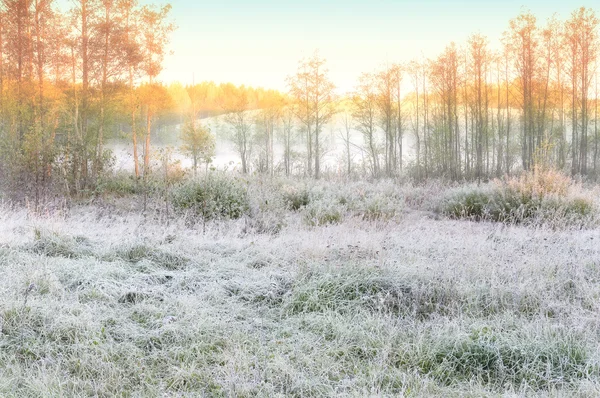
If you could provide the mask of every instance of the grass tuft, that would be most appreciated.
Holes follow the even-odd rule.
[[[546,225],[554,227],[574,226],[578,227],[595,225],[597,214],[597,209],[592,199],[581,194],[581,188],[570,178],[552,170],[546,171],[537,170],[518,177],[506,178],[502,180],[495,180],[491,186],[462,188],[452,192],[442,201],[441,212],[449,217],[457,219],[469,219],[475,221],[492,221],[510,224]]]
[[[188,211],[204,220],[223,219],[239,219],[249,211],[249,201],[246,188],[240,179],[234,178],[219,174],[210,174],[201,180],[188,182],[182,185],[174,191],[173,204],[178,211]]]
[[[143,260],[147,260],[150,261],[158,266],[168,270],[180,270],[189,265],[191,261],[187,256],[177,253],[172,252],[149,246],[145,244],[124,244],[117,247],[114,252],[106,256],[105,259],[113,260],[118,259],[135,264]]]
[[[34,253],[50,257],[59,257],[71,259],[76,259],[93,255],[92,248],[88,240],[83,237],[75,237],[65,236],[45,231],[36,230],[34,242],[28,245],[28,249]]]

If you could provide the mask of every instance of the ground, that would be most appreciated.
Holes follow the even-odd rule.
[[[101,396],[161,397],[166,396],[298,396],[600,396],[600,229],[555,229],[447,219],[407,204],[395,216],[380,220],[351,216],[327,225],[310,225],[301,211],[288,213],[278,233],[260,233],[248,226],[248,219],[193,224],[174,214],[168,220],[128,209],[120,202],[75,205],[65,210],[34,215],[26,209],[4,207],[0,211],[0,397]]]

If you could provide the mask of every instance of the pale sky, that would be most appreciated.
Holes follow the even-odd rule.
[[[285,77],[294,73],[299,59],[311,55],[317,48],[327,60],[331,78],[341,92],[351,90],[361,72],[372,71],[387,62],[407,61],[417,57],[436,57],[452,40],[461,45],[472,33],[481,33],[489,37],[492,46],[497,46],[502,32],[507,29],[509,20],[518,15],[523,7],[532,11],[543,24],[554,12],[564,19],[577,7],[591,7],[600,13],[600,2],[587,0],[575,2],[562,0],[465,0],[459,1],[427,0],[172,0],[172,17],[178,28],[172,36],[171,48],[175,53],[166,59],[164,73],[160,76],[164,82],[180,81],[184,84],[208,80],[286,90]],[[141,0],[142,3],[165,3],[160,0]]]

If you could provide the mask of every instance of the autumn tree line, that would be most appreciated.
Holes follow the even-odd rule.
[[[599,21],[593,9],[579,8],[564,22],[555,17],[541,24],[532,13],[526,11],[511,20],[498,45],[493,48],[488,37],[474,33],[463,46],[450,43],[441,54],[431,59],[418,59],[402,64],[392,64],[361,75],[353,93],[336,99],[322,59],[317,55],[301,63],[297,72],[288,82],[293,112],[305,135],[307,173],[319,177],[321,152],[320,135],[334,113],[342,114],[347,171],[352,172],[350,146],[360,145],[368,171],[373,176],[395,176],[407,170],[415,178],[442,177],[457,180],[479,180],[539,167],[553,167],[575,175],[599,177],[600,133],[598,128],[599,40]],[[351,129],[361,132],[362,142],[351,142]]]
[[[325,59],[317,53],[299,62],[297,71],[287,79],[288,92],[271,94],[259,107],[259,111],[249,112],[248,101],[242,93],[238,98],[233,92],[225,121],[234,134],[232,138],[241,160],[241,172],[297,173],[318,178],[322,175],[324,156],[333,149],[326,145],[334,123],[338,143],[343,142],[344,174],[365,173],[373,177],[392,177],[407,173],[417,179],[436,177],[458,180],[481,180],[540,167],[552,167],[573,175],[596,178],[600,175],[600,132],[598,128],[599,21],[593,9],[578,8],[563,22],[555,16],[544,23],[539,22],[532,13],[525,11],[510,21],[497,46],[493,46],[488,38],[475,33],[461,46],[451,42],[438,57],[388,65],[360,75],[352,93],[338,94],[328,72]],[[276,162],[273,150],[273,135],[283,148],[283,153]],[[303,147],[299,168],[297,146]]]
[[[155,80],[161,71],[169,36],[174,27],[168,18],[170,6],[140,6],[136,0],[73,0],[71,10],[59,10],[53,0],[0,0],[0,176],[4,186],[30,187],[37,194],[53,180],[62,182],[65,192],[76,192],[87,189],[105,169],[107,158],[104,146],[107,135],[117,124],[128,125],[135,153],[140,139],[148,148],[153,119],[169,100],[166,90]],[[147,149],[140,166],[136,152],[135,173],[149,166]]]
[[[457,180],[479,180],[548,165],[570,173],[594,178],[600,175],[600,133],[598,129],[599,21],[593,9],[578,8],[565,21],[554,17],[542,23],[526,10],[512,20],[496,46],[482,34],[473,34],[462,46],[451,42],[438,57],[388,65],[360,75],[352,93],[338,93],[320,53],[299,62],[297,70],[288,77],[286,92],[207,82],[185,86],[175,83],[167,86],[158,81],[168,49],[169,38],[175,27],[169,16],[170,6],[139,5],[136,0],[72,0],[70,10],[60,10],[53,0],[0,0],[0,182],[3,189],[23,190],[37,196],[56,188],[69,195],[93,189],[101,176],[110,171],[111,155],[105,148],[108,138],[127,136],[134,161],[133,177],[142,181],[152,172],[152,136],[164,126],[174,126],[184,144],[180,147],[193,159],[195,173],[201,164],[209,164],[214,156],[214,133],[201,118],[220,115],[221,127],[239,155],[241,173],[300,174],[317,178],[332,171],[323,165],[332,133],[343,146],[343,167],[336,172],[347,174],[365,173],[376,178],[407,174],[417,179],[439,177]]]
[[[598,176],[600,135],[598,128],[599,22],[594,10],[579,7],[565,22],[553,17],[543,24],[538,22],[533,14],[525,11],[509,22],[509,26],[502,36],[500,49],[493,49],[487,38],[479,34],[473,34],[462,48],[451,43],[436,59],[410,62],[404,69],[404,77],[408,79],[412,88],[407,106],[401,106],[400,114],[406,110],[408,117],[407,126],[416,139],[416,172],[422,176],[445,176],[455,178],[481,179],[522,170],[530,170],[537,166],[550,166],[569,172],[574,175]]]

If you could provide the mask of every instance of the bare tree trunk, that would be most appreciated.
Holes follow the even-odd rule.
[[[572,153],[572,174],[575,175],[579,172],[578,167],[578,156],[577,158],[578,150],[577,127],[578,121],[577,114],[576,101],[577,91],[576,82],[576,78],[573,70],[572,83],[572,96],[571,100],[572,114],[572,139],[571,143]]]
[[[351,153],[350,144],[351,146],[350,139],[350,122],[348,116],[349,115],[345,115],[344,123],[345,125],[345,134],[344,138],[346,150],[347,166],[347,176],[350,177],[352,173],[352,164]]]
[[[81,111],[80,115],[81,123],[81,135],[83,139],[82,158],[82,177],[83,189],[87,185],[88,173],[87,144],[88,119],[89,71],[89,51],[88,0],[81,0],[81,50],[82,72],[82,86]]]
[[[143,171],[144,173],[144,177],[146,177],[150,170],[149,165],[150,167],[150,149],[151,135],[152,117],[151,113],[149,109],[147,109],[146,118],[146,126],[147,126],[145,139],[144,158],[144,167]]]
[[[398,163],[399,171],[402,172],[403,168],[403,128],[402,111],[401,88],[401,80],[399,75],[397,81],[397,119],[398,117],[397,124],[397,130],[398,152]],[[398,71],[398,75],[402,72]]]
[[[320,177],[320,140],[319,131],[320,127],[318,121],[318,114],[317,117],[317,121],[315,127],[315,179],[319,179]]]
[[[510,130],[511,124],[511,106],[509,96],[510,88],[509,84],[508,67],[508,58],[506,58],[505,71],[506,96],[506,150],[505,148],[506,154],[506,174],[510,175],[510,134],[511,128]]]
[[[104,148],[103,147],[105,122],[106,93],[108,78],[109,47],[110,29],[110,8],[107,3],[105,6],[105,14],[104,23],[105,27],[102,57],[102,78],[100,90],[100,117],[97,141],[96,157],[94,165],[94,177],[96,179],[102,167],[102,160]]]
[[[595,102],[594,126],[594,155],[593,164],[594,174],[597,180],[598,174],[597,175],[598,157],[599,142],[598,119],[598,79],[598,74],[597,74],[595,83],[595,99],[594,104]]]
[[[136,179],[139,179],[140,175],[137,138],[136,123],[136,108],[134,88],[134,71],[132,61],[128,59],[129,65],[128,64],[129,82],[129,97],[130,103],[132,138],[133,150],[134,170]],[[126,38],[128,46],[131,42],[132,29],[131,24],[131,9],[127,7],[125,10]]]
[[[138,150],[137,138],[136,123],[136,107],[134,97],[133,74],[132,68],[130,68],[129,77],[130,90],[131,114],[132,141],[133,145],[133,153],[135,174],[136,178],[140,177],[139,161]]]

